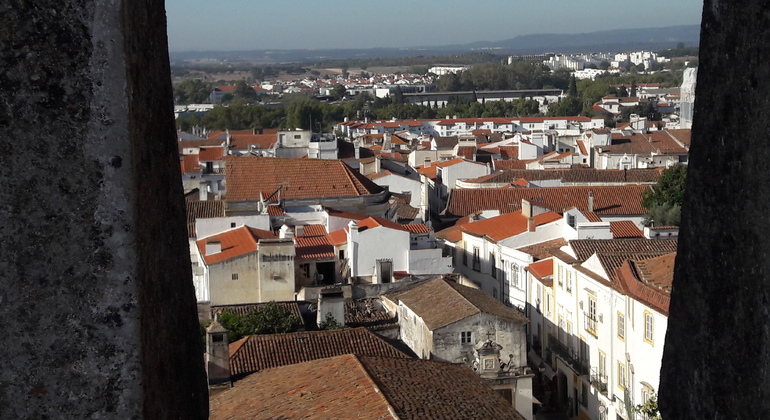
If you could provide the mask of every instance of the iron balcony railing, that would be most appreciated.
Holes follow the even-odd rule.
[[[588,361],[580,359],[579,355],[573,351],[572,351],[565,345],[552,335],[549,335],[549,348],[567,363],[571,366],[574,371],[580,375],[588,375],[590,372]]]

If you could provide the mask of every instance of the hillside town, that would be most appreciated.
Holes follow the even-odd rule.
[[[635,84],[633,96],[606,96],[593,105],[614,116],[645,101],[666,112],[659,122],[633,113],[627,122],[607,126],[605,117],[563,116],[339,120],[328,133],[306,129],[266,128],[212,130],[198,126],[178,133],[179,157],[185,194],[190,255],[201,324],[205,329],[212,418],[272,412],[268,417],[322,410],[334,418],[354,406],[362,416],[375,417],[394,412],[401,418],[428,417],[468,418],[467,412],[531,420],[548,413],[570,419],[630,419],[657,395],[679,228],[652,217],[642,201],[656,187],[665,172],[688,164],[695,70],[687,69],[682,87],[665,88],[652,84]],[[262,333],[233,334],[237,321],[262,312],[277,311],[286,328]],[[391,97],[400,80],[419,94],[431,94],[425,80],[403,78],[381,88],[365,87],[375,96]],[[360,392],[360,383],[380,385],[382,397]],[[566,92],[531,97],[546,104],[567,96]],[[210,99],[215,104],[229,88],[214,87]],[[298,389],[315,399],[292,395]],[[434,71],[464,71],[448,67]]]

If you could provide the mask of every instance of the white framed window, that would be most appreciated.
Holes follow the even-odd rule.
[[[623,363],[619,361],[618,364],[618,386],[623,390],[625,390],[627,386],[626,365]]]
[[[625,338],[625,317],[622,313],[618,312],[617,317],[617,332],[618,338],[622,339],[623,341]]]
[[[588,296],[588,310],[585,314],[585,329],[590,333],[595,336],[597,336],[597,303],[596,298],[592,296]]]
[[[645,322],[644,333],[644,341],[654,345],[654,319],[652,313],[646,310],[644,313]]]
[[[472,332],[470,331],[464,331],[460,333],[461,343],[462,344],[472,344]]]
[[[568,270],[566,273],[566,291],[571,294],[572,292],[572,275],[571,271]]]

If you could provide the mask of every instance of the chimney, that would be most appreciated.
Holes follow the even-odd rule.
[[[355,159],[360,159],[360,145],[357,143],[356,142],[355,149]]]
[[[202,201],[207,201],[208,199],[208,188],[209,182],[207,181],[201,181],[199,184],[199,200]]]
[[[282,225],[279,231],[279,238],[284,239],[290,239],[294,238],[294,233],[289,226],[285,225]]]
[[[594,197],[593,192],[589,192],[588,197],[588,212],[594,212]]]
[[[345,298],[341,287],[332,287],[323,289],[319,292],[318,302],[317,321],[318,327],[327,320],[328,314],[340,325],[344,325],[345,317]]]
[[[205,254],[206,256],[214,254],[219,253],[222,251],[221,241],[218,239],[207,239],[205,245]]]
[[[207,359],[206,368],[209,385],[225,384],[229,385],[231,380],[230,360],[228,334],[228,330],[218,322],[216,318],[206,329],[206,353]]]
[[[534,217],[534,209],[531,203],[525,199],[522,199],[521,211],[523,216],[527,218],[527,232],[536,232],[536,225]]]

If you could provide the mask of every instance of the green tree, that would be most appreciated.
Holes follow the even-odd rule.
[[[319,329],[324,330],[331,330],[344,328],[344,325],[338,322],[330,311],[325,316],[325,320],[319,324]]]
[[[607,61],[603,61],[599,64],[599,68],[603,70],[608,70],[610,67],[611,65],[612,64]]]
[[[343,85],[339,84],[334,84],[332,87],[331,91],[332,97],[333,95],[336,100],[339,100],[345,97],[346,93],[346,89]]]
[[[229,331],[228,335],[228,339],[231,343],[249,335],[285,333],[293,331],[301,324],[301,320],[296,315],[281,307],[275,302],[269,302],[248,313],[242,317],[229,311],[224,311],[219,317],[219,322]]]
[[[573,97],[577,97],[578,95],[577,82],[576,78],[573,74],[570,78],[569,84],[568,91],[569,96]]]
[[[682,204],[683,204],[686,179],[687,166],[682,164],[676,164],[671,167],[664,170],[659,179],[656,185],[646,190],[642,194],[642,204],[648,212],[647,220],[644,222],[648,225],[654,224],[659,226],[664,225],[679,225]]]
[[[242,98],[248,100],[252,100],[257,98],[257,95],[253,87],[248,84],[244,81],[240,81],[235,84],[234,97],[237,98]]]

